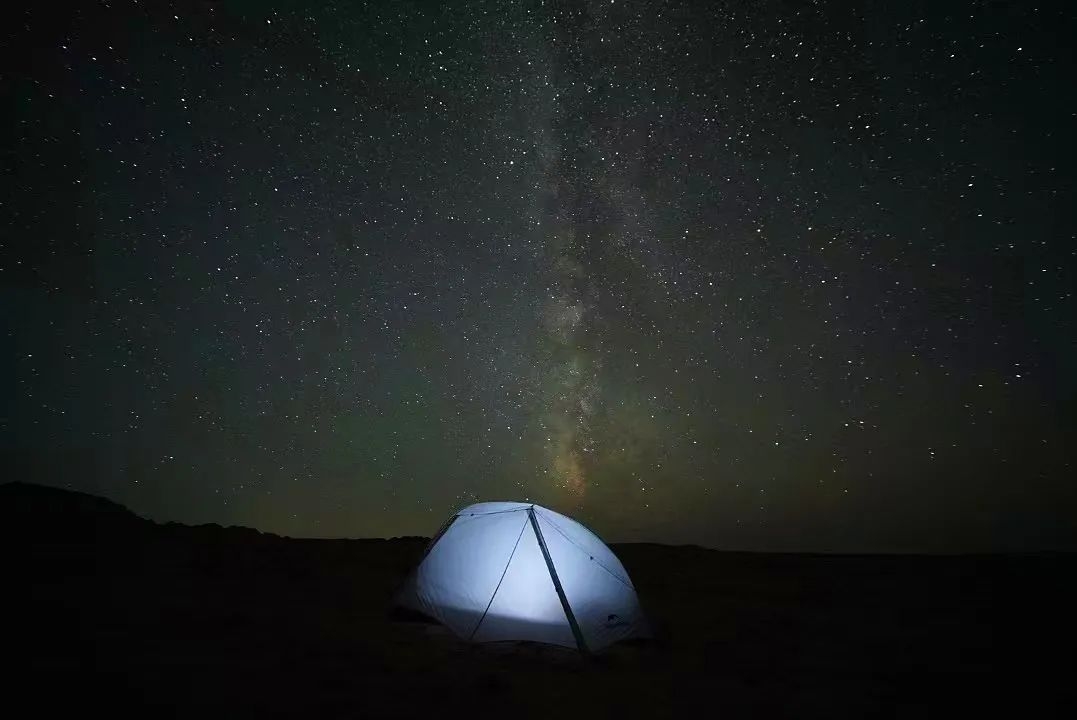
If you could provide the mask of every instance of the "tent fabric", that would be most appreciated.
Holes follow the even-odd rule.
[[[474,642],[526,640],[596,652],[622,639],[649,636],[649,629],[630,578],[617,557],[596,535],[575,520],[543,507],[529,503],[489,502],[465,507],[446,523],[396,597],[398,604],[420,612],[444,624],[459,637]]]

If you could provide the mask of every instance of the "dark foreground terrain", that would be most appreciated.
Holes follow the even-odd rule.
[[[393,589],[423,551],[425,540],[306,540],[282,538],[247,529],[153,524],[100,497],[14,483],[0,486],[5,582],[5,654],[18,670],[5,672],[6,717],[84,716],[89,717],[666,717],[881,717],[1068,716],[1074,696],[1073,578],[1077,565],[1073,556],[838,556],[749,554],[653,545],[615,545],[662,637],[653,644],[620,646],[596,658],[537,645],[468,646],[437,627],[392,617],[389,602]]]

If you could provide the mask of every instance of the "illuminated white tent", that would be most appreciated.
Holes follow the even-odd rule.
[[[461,638],[475,642],[526,640],[577,648],[592,653],[622,639],[650,636],[634,587],[620,561],[598,537],[576,521],[538,505],[507,502],[491,502],[468,506],[448,520],[396,597],[398,604],[440,621]]]

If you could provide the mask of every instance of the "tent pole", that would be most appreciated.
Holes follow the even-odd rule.
[[[549,552],[535,514],[534,506],[528,509],[528,515],[546,563],[556,591],[576,641],[579,651],[585,654],[589,653],[581,631],[565,594]]]

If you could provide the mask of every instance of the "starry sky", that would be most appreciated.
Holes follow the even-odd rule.
[[[0,264],[3,304],[2,460],[8,476],[106,495],[153,519],[238,524],[295,536],[431,535],[452,511],[475,500],[531,500],[577,517],[610,541],[642,540],[750,550],[943,551],[1077,548],[1075,274],[1074,11],[1070,6],[1014,2],[638,2],[114,2],[59,7],[42,2],[6,11]]]

